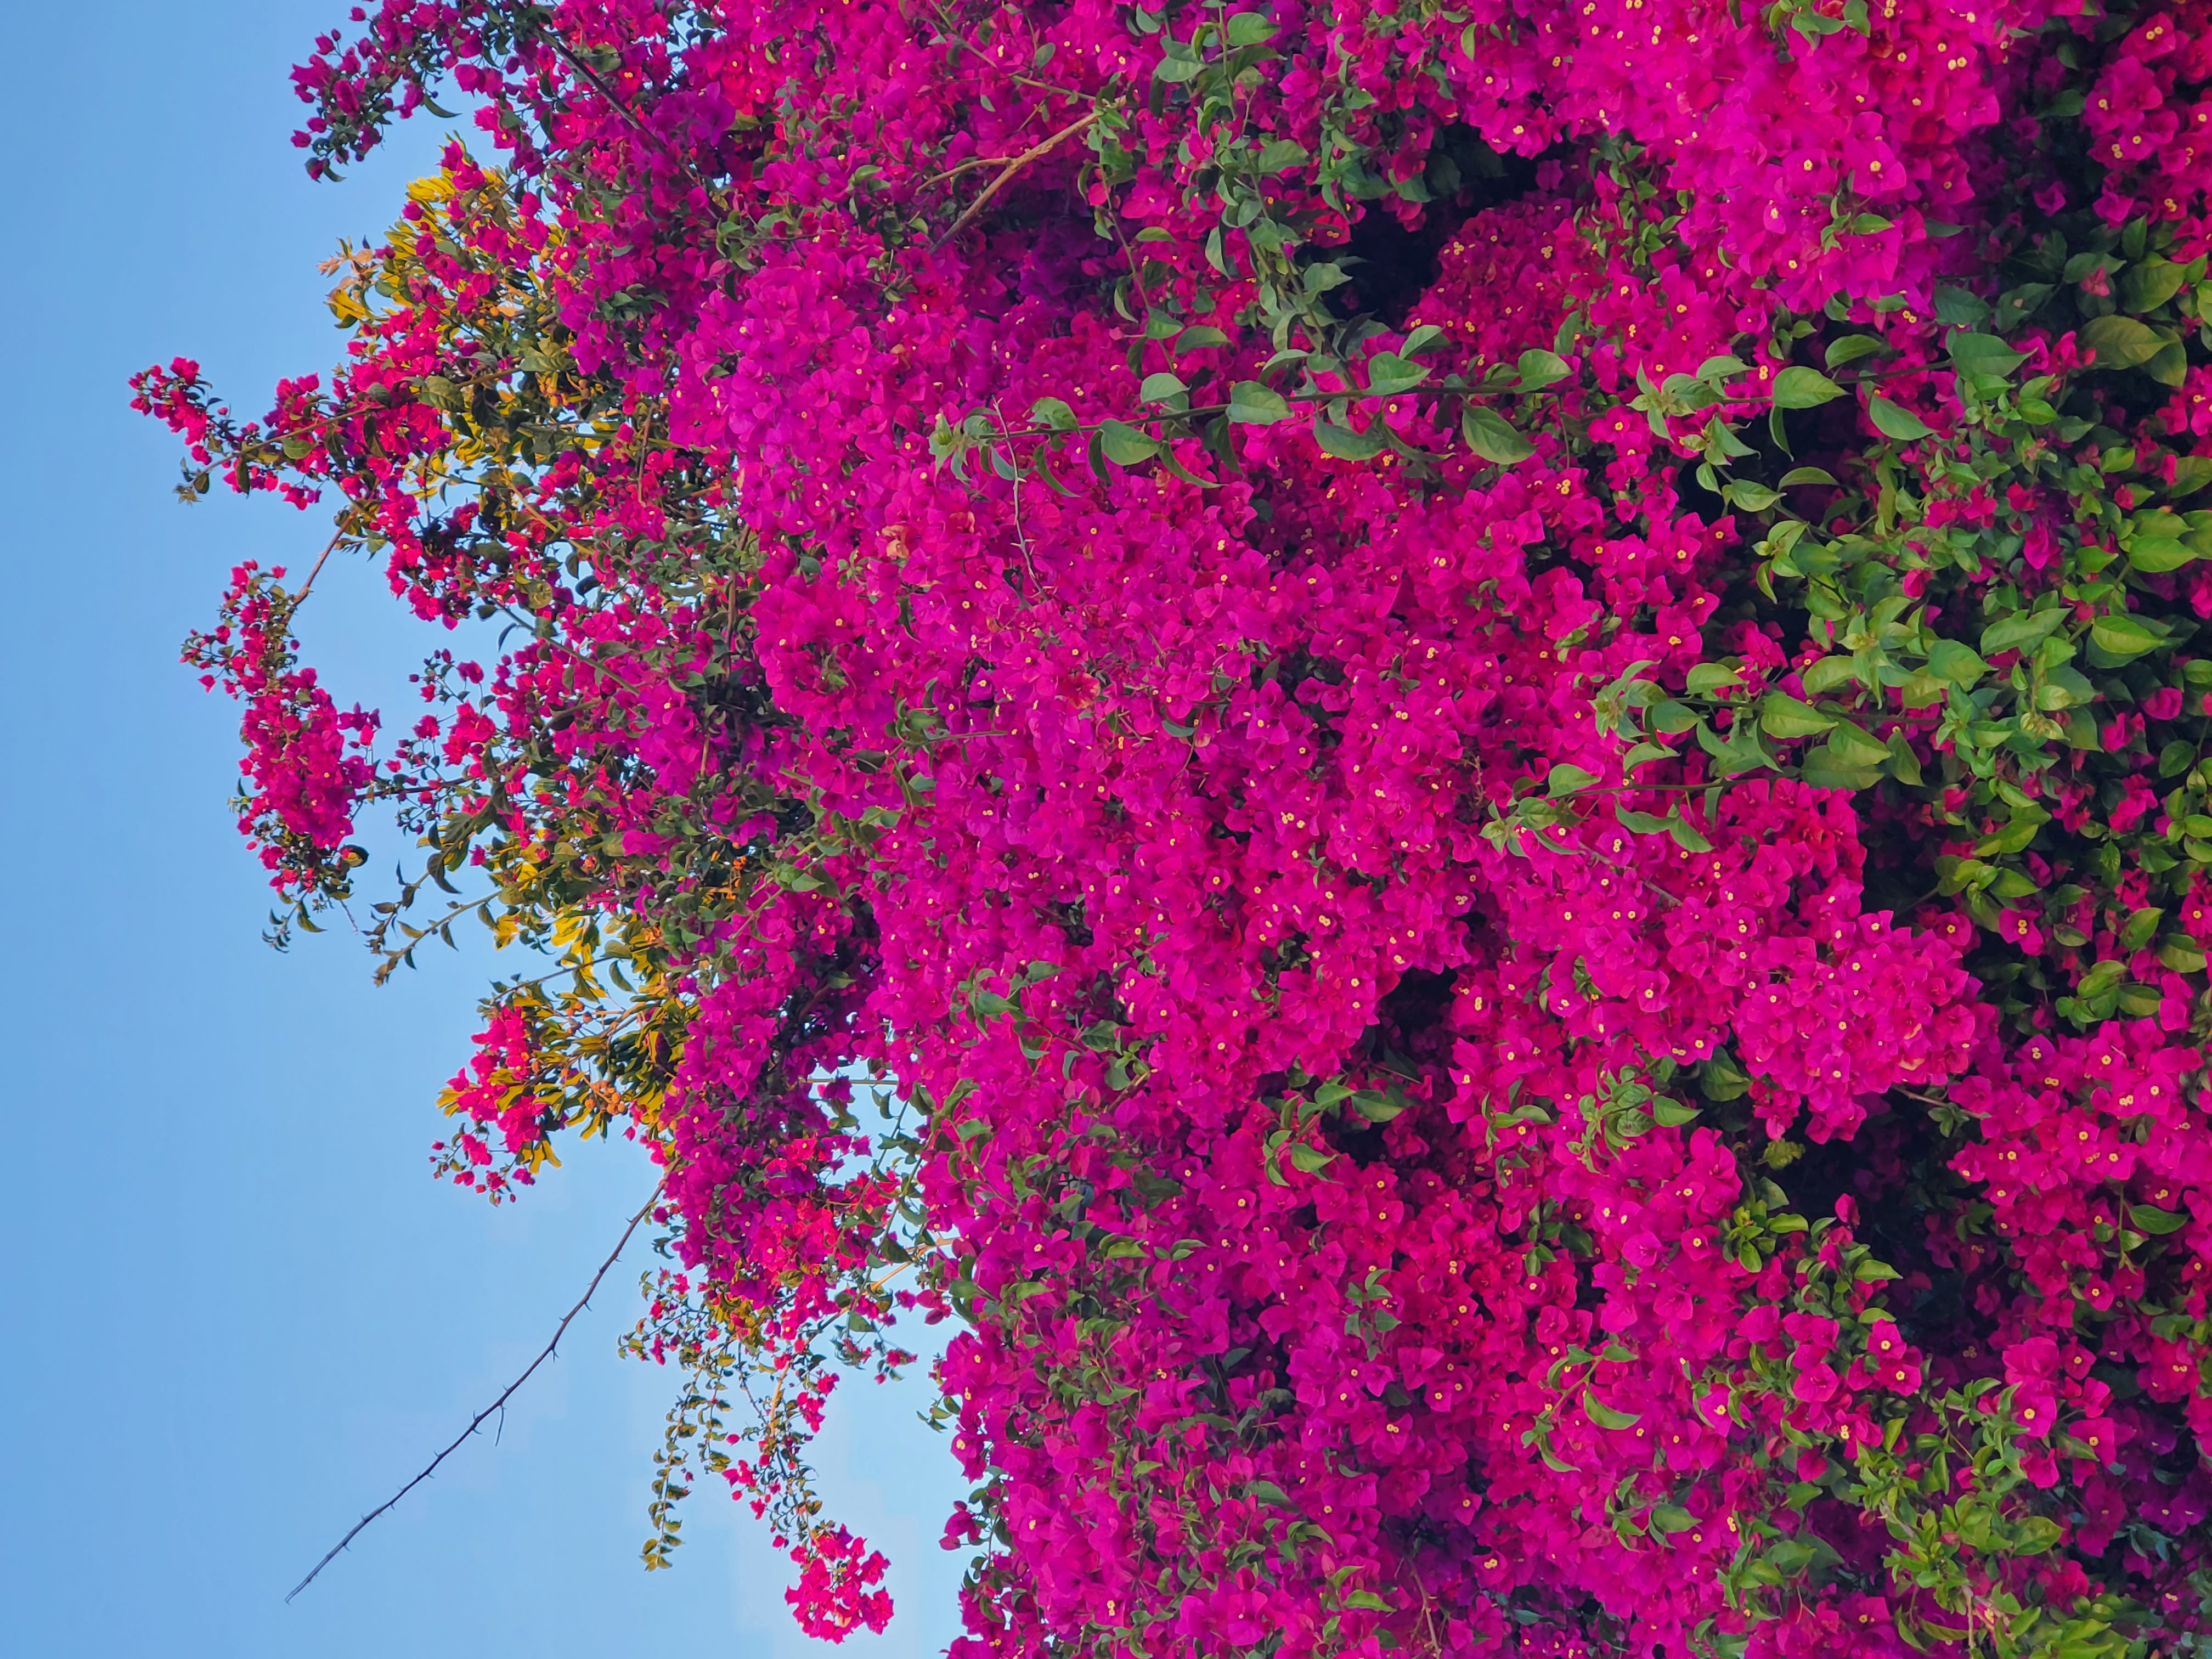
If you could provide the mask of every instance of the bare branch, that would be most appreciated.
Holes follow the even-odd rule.
[[[956,236],[981,212],[996,195],[1028,164],[1043,155],[1066,139],[1090,127],[1097,119],[1095,110],[1008,161],[1001,172],[938,240],[940,246]]]
[[[630,1220],[614,1249],[592,1277],[581,1297],[560,1322],[547,1345],[526,1369],[450,1443],[432,1460],[428,1465],[385,1503],[362,1517],[284,1598],[287,1604],[310,1584],[319,1574],[370,1523],[392,1509],[411,1491],[427,1479],[490,1417],[502,1413],[507,1401],[546,1359],[552,1357],[568,1326],[583,1310],[640,1224],[661,1197],[666,1178],[665,1173],[651,1196]]]

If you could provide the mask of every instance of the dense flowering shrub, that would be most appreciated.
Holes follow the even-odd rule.
[[[347,359],[241,424],[181,359],[137,387],[191,447],[186,486],[321,495],[420,617],[504,626],[495,662],[431,657],[416,723],[387,751],[294,662],[298,589],[248,566],[191,658],[247,703],[246,819],[298,925],[352,902],[354,816],[388,801],[428,852],[424,872],[361,919],[387,969],[469,913],[553,960],[494,991],[441,1167],[497,1197],[543,1169],[564,1129],[647,1139],[677,1253],[633,1346],[684,1368],[647,1558],[665,1562],[690,1485],[720,1476],[774,1521],[812,1632],[881,1626],[883,1562],[811,1496],[803,1449],[840,1370],[896,1367],[896,1311],[955,1321],[939,1413],[974,1489],[944,1540],[975,1550],[961,1654],[2179,1654],[2212,1648],[2206,946],[2212,942],[2212,515],[2191,501],[2212,478],[2212,8],[1995,0],[1380,0],[1370,5],[382,0],[298,70],[313,171],[344,166],[448,83],[475,101],[492,166],[455,144],[389,239],[333,262]]]

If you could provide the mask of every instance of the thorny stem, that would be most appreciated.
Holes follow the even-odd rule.
[[[592,1278],[581,1297],[560,1322],[546,1346],[532,1363],[494,1401],[474,1417],[465,1429],[397,1493],[361,1519],[284,1597],[287,1604],[312,1583],[319,1574],[365,1528],[432,1475],[448,1457],[477,1431],[483,1423],[504,1409],[507,1401],[555,1351],[569,1325],[583,1310],[636,1230],[662,1196],[667,1178],[665,1171],[648,1199],[630,1220],[613,1249]]]
[[[1091,125],[1097,119],[1095,109],[1012,160],[939,240],[939,246],[950,240],[973,222],[998,194],[1027,165],[1038,159],[1067,138]]]

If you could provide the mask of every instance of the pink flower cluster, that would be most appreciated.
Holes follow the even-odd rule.
[[[341,712],[311,667],[299,667],[289,623],[297,599],[277,586],[286,572],[281,568],[264,572],[250,562],[234,568],[220,623],[212,631],[191,636],[185,661],[203,670],[202,684],[211,690],[218,682],[245,705],[240,732],[247,750],[239,767],[246,782],[237,798],[240,830],[257,848],[279,891],[289,896],[316,889],[343,890],[356,857],[346,844],[358,800],[374,779],[368,754],[380,726],[378,714],[357,707]]]
[[[2205,1628],[2208,1307],[2205,696],[2186,647],[2212,596],[2183,496],[2212,477],[2204,438],[2204,7],[1802,0],[1753,10],[1678,0],[1484,0],[1468,7],[1009,5],[939,18],[874,0],[740,7],[574,0],[546,10],[390,0],[299,72],[316,167],[352,159],[451,74],[515,177],[454,154],[370,266],[407,272],[331,380],[289,382],[266,423],[231,426],[181,361],[140,396],[240,488],[337,489],[419,616],[526,621],[529,640],[416,731],[383,785],[549,949],[615,939],[641,999],[577,1047],[659,1156],[684,1273],[654,1307],[653,1357],[751,1344],[772,1401],[750,1455],[715,1455],[799,1561],[801,1626],[830,1638],[888,1619],[881,1556],[808,1505],[797,1458],[838,1360],[884,1364],[893,1305],[960,1323],[939,1372],[953,1453],[977,1486],[945,1542],[977,1549],[956,1659],[1060,1653],[1884,1654],[2035,1650],[2049,1632],[2115,1656]],[[335,848],[365,793],[373,715],[342,715],[290,659],[287,607],[249,570],[197,657],[248,696],[254,833]],[[496,1013],[450,1103],[522,1155],[572,1114],[544,1103],[519,1002]],[[917,1120],[867,1137],[851,1109],[863,1072]],[[574,424],[512,466],[480,458],[558,415]]]

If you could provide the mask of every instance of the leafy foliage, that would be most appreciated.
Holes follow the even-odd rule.
[[[894,1313],[957,1322],[935,1415],[975,1486],[945,1541],[975,1547],[960,1657],[1079,1652],[2181,1655],[2207,1644],[2212,1137],[2203,1123],[2212,880],[2212,511],[2211,204],[2212,20],[2202,5],[1711,4],[923,7],[389,0],[300,70],[313,167],[346,163],[452,78],[505,167],[453,149],[386,243],[337,262],[348,361],[240,424],[182,359],[137,385],[190,447],[186,485],[339,496],[337,550],[377,556],[420,617],[507,626],[489,666],[433,655],[419,722],[388,750],[296,662],[301,588],[247,567],[190,658],[246,704],[243,817],[285,902],[277,935],[355,903],[357,812],[389,800],[426,859],[363,927],[387,972],[471,912],[552,966],[495,986],[441,1165],[495,1197],[535,1177],[564,1130],[642,1137],[667,1170],[668,1267],[631,1346],[687,1374],[655,1481],[649,1565],[665,1564],[696,1480],[726,1479],[794,1554],[801,1625],[831,1638],[887,1618],[880,1559],[821,1510],[803,1456],[840,1370],[899,1367]]]

